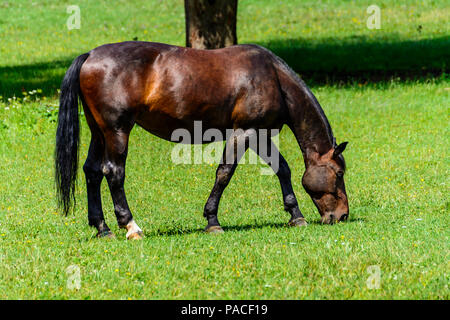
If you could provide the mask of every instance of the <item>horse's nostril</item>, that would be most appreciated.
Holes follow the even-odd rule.
[[[346,221],[348,217],[348,214],[343,214],[340,219],[340,221]]]
[[[334,224],[336,220],[336,218],[334,214],[330,214],[329,218],[330,224]]]

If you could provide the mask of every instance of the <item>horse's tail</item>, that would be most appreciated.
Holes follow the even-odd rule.
[[[81,67],[88,57],[90,53],[86,53],[77,57],[67,71],[61,85],[58,124],[56,135],[55,160],[55,179],[57,192],[58,206],[63,208],[64,215],[68,215],[72,202],[75,207],[75,193],[78,164],[78,152],[80,127],[78,109],[78,100],[81,94],[80,90],[79,77]]]

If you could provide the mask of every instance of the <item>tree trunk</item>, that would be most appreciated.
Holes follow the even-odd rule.
[[[237,8],[238,0],[185,0],[186,43],[186,46],[199,49],[211,49],[220,48],[237,44],[236,27]]]

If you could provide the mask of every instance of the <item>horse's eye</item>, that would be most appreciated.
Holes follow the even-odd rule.
[[[336,173],[337,177],[342,178],[344,174],[344,172],[343,171],[339,171]]]

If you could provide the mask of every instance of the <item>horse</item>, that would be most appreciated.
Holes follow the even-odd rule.
[[[61,84],[55,153],[55,176],[58,204],[66,215],[75,204],[75,197],[80,133],[79,106],[80,100],[91,135],[89,150],[83,169],[86,177],[89,225],[96,228],[98,237],[115,237],[103,218],[100,187],[104,176],[107,181],[114,205],[114,210],[119,227],[127,230],[126,239],[142,239],[143,233],[133,218],[124,191],[125,169],[130,131],[136,124],[162,139],[170,140],[172,131],[182,127],[192,133],[194,122],[201,121],[204,129],[233,130],[234,134],[226,140],[222,160],[217,168],[214,186],[204,207],[203,214],[207,221],[205,232],[223,233],[217,216],[220,198],[234,173],[241,156],[231,151],[238,146],[247,151],[249,139],[260,129],[281,129],[285,124],[292,130],[303,155],[305,169],[301,183],[320,213],[322,223],[331,224],[348,219],[349,212],[348,201],[344,183],[345,161],[342,154],[348,142],[337,144],[326,116],[316,98],[300,77],[280,58],[267,49],[257,45],[246,44],[211,50],[201,50],[152,42],[129,41],[103,45],[77,57],[68,69]],[[280,183],[285,211],[291,215],[288,225],[302,227],[308,225],[299,208],[291,183],[291,172],[287,162],[279,152],[269,136],[259,139],[258,146],[265,146],[277,153],[278,167],[275,173]],[[271,166],[270,160],[255,147],[255,152]]]

